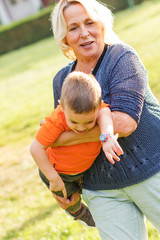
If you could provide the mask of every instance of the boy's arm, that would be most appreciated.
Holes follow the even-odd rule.
[[[62,191],[64,198],[67,198],[67,195],[64,183],[59,175],[52,165],[45,150],[46,146],[40,144],[35,138],[30,148],[30,151],[32,156],[39,168],[49,181],[50,183],[50,190],[53,191]]]
[[[102,133],[107,133],[113,135],[114,133],[113,123],[112,116],[111,112],[109,107],[105,107],[101,109],[100,108],[97,119],[97,123],[99,126],[101,134]]]
[[[116,162],[112,159],[114,158],[116,161],[120,161],[120,158],[117,156],[121,156],[119,155],[123,154],[123,151],[119,144],[117,140],[118,138],[118,134],[114,135],[114,131],[113,124],[112,115],[109,107],[105,107],[100,110],[97,118],[97,122],[100,128],[101,134],[107,134],[108,138],[102,145],[103,150],[106,156],[111,163],[113,164]]]

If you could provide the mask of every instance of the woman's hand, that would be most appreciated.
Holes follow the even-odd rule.
[[[45,122],[45,120],[43,118],[40,122],[40,126],[42,126],[43,122]]]
[[[73,194],[70,199],[66,199],[63,197],[57,196],[56,194],[52,193],[53,196],[61,208],[66,209],[71,206],[72,206],[80,199],[80,195],[79,192],[77,192]]]

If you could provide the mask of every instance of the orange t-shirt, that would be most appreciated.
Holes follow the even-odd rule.
[[[36,140],[43,145],[47,147],[46,151],[48,156],[51,163],[55,167],[56,171],[61,173],[68,174],[76,174],[87,170],[93,163],[96,158],[100,152],[101,148],[102,145],[101,145],[100,141],[96,142],[91,142],[79,144],[68,146],[53,147],[49,147],[52,143],[56,141],[60,134],[65,131],[69,131],[71,130],[68,126],[66,122],[65,116],[61,109],[60,104],[51,114],[49,117],[46,117],[45,121],[41,127],[36,135]],[[107,107],[110,105],[103,103],[102,104],[101,108]]]

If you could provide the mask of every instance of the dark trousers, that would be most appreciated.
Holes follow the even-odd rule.
[[[70,198],[72,194],[78,191],[81,193],[82,189],[81,184],[81,180],[83,176],[83,173],[81,173],[74,175],[70,175],[66,174],[58,173],[62,179],[65,185],[65,186],[67,193],[67,198]],[[74,205],[66,209],[66,211],[71,212],[75,212],[79,210],[81,206],[81,197],[78,202]],[[45,184],[49,189],[49,182],[48,180],[43,173],[39,170],[39,174],[41,179]],[[63,196],[63,193],[61,191],[55,192],[54,191],[52,192],[59,196]]]

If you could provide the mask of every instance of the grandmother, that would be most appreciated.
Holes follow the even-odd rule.
[[[92,73],[100,84],[102,88],[102,97],[105,102],[110,104],[114,125],[115,132],[119,134],[119,142],[124,152],[119,163],[112,164],[107,160],[102,150],[93,165],[86,173],[83,180],[83,197],[88,205],[93,216],[100,235],[101,239],[106,240],[147,240],[147,232],[144,219],[144,215],[151,222],[156,229],[160,231],[160,121],[160,107],[156,99],[149,88],[147,73],[135,50],[121,41],[119,39],[112,29],[113,19],[111,12],[107,7],[95,0],[60,0],[54,9],[52,15],[52,23],[54,36],[60,48],[65,56],[72,60],[69,64],[60,70],[53,79],[54,101],[56,107],[60,98],[62,84],[66,76],[73,71],[81,71],[88,74]],[[73,132],[64,132],[59,138],[54,146],[70,145],[86,142],[97,141],[101,135],[98,126],[94,128],[84,135],[78,135]],[[66,200],[61,197],[55,197],[59,204],[64,209],[78,200],[78,193]]]

